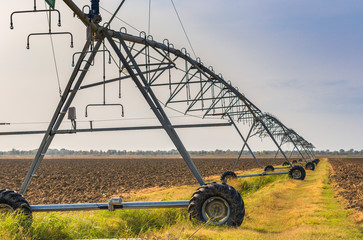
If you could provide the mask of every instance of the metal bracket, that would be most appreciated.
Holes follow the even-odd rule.
[[[108,203],[108,210],[111,211],[115,211],[115,206],[121,206],[121,207],[118,208],[122,208],[122,199],[121,197],[117,198],[111,198]]]

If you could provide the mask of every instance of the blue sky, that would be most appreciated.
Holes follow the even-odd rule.
[[[250,1],[186,0],[174,0],[196,53],[206,65],[211,65],[242,92],[263,111],[272,113],[288,126],[310,141],[319,149],[363,149],[363,65],[363,5],[361,1],[273,0]],[[47,31],[45,17],[33,16],[16,16],[15,30],[9,31],[9,15],[13,11],[33,8],[31,2],[22,0],[5,4],[0,25],[4,37],[0,39],[2,58],[0,62],[1,71],[0,76],[2,86],[0,94],[0,101],[12,104],[0,104],[2,115],[0,122],[19,122],[48,121],[56,104],[57,85],[54,80],[54,70],[50,50],[49,39],[32,39],[31,51],[26,51],[25,46],[26,37],[31,31]],[[191,51],[169,0],[153,0],[151,10],[151,33],[156,40],[167,38],[179,48],[186,47]],[[71,14],[60,0],[56,4],[62,12],[63,24],[62,31],[72,31],[75,35],[75,48],[70,50],[68,40],[56,40],[57,57],[60,67],[62,87],[71,73],[70,58],[75,50],[80,50],[84,40],[84,29]],[[237,137],[223,136],[223,131],[217,130],[210,136],[203,130],[197,134],[189,131],[181,133],[189,149],[238,149],[240,144]],[[117,138],[121,145],[114,144],[114,135],[104,137],[103,144],[97,147],[97,141],[74,145],[70,139],[55,141],[53,147],[65,147],[73,149],[110,148],[134,150],[139,149],[154,149],[163,148],[149,142],[139,143],[139,137],[126,134],[127,141]],[[126,0],[119,17],[141,30],[147,31],[148,21],[148,0]],[[31,149],[38,147],[39,137],[19,139],[1,137],[2,150],[17,148]],[[142,132],[144,139],[157,138],[165,149],[174,148],[166,137]],[[118,1],[102,0],[101,5],[110,11],[117,6]],[[254,149],[275,149],[267,142],[254,142]],[[220,137],[225,141],[207,141],[214,136]],[[88,4],[88,0],[77,0],[78,5]],[[115,20],[114,26],[116,29],[123,25]],[[103,12],[104,19],[110,18],[108,14]],[[29,128],[40,128],[45,126],[29,126]],[[34,93],[42,88],[41,95]],[[10,129],[1,126],[0,131]],[[83,142],[79,136],[77,142]],[[223,144],[230,140],[230,144]],[[31,98],[34,102],[29,104]]]

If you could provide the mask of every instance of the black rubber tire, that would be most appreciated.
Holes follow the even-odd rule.
[[[264,169],[265,172],[272,172],[276,169],[271,165],[267,165]]]
[[[219,183],[213,182],[201,186],[197,190],[193,195],[189,203],[188,210],[189,215],[191,219],[195,219],[201,222],[207,222],[208,220],[203,215],[203,205],[211,203],[206,201],[216,197],[224,200],[228,204],[229,210],[229,216],[221,223],[217,223],[210,221],[212,224],[221,225],[226,225],[236,227],[240,226],[242,224],[245,214],[245,209],[243,200],[240,194],[233,187],[228,185],[224,183]]]
[[[32,221],[32,211],[29,203],[25,199],[22,195],[12,190],[6,189],[1,189],[0,192],[0,205],[5,206],[16,215],[21,214],[25,215],[24,216],[24,220],[28,223]]]
[[[286,161],[286,162],[283,163],[282,166],[290,166],[290,163]]]
[[[314,159],[312,162],[316,165],[318,165],[318,164],[320,160],[318,159]]]
[[[302,159],[298,159],[298,162],[302,162]]]
[[[225,172],[221,175],[220,179],[222,183],[227,183],[228,179],[233,179],[237,178],[237,175],[232,171],[227,171]]]
[[[289,174],[288,172],[289,177],[294,179],[297,180],[304,180],[306,176],[306,172],[304,168],[300,166],[293,166],[293,167],[289,169]]]
[[[315,169],[315,164],[312,162],[307,162],[305,166],[305,169],[308,170],[314,171]]]
[[[297,162],[297,160],[294,160],[293,159],[292,164],[296,164]]]

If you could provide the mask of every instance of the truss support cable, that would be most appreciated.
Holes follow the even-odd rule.
[[[125,21],[120,18],[116,16],[115,17],[115,18],[122,22],[139,33],[142,31],[139,30],[135,27]],[[112,13],[106,9],[100,6],[100,8],[104,10],[106,12],[112,15]]]
[[[110,19],[106,25],[105,28],[108,28],[113,20],[116,16],[123,4],[124,4],[125,0],[123,0],[120,4],[116,10],[112,15]]]
[[[186,37],[192,51],[195,57],[196,58],[197,58],[196,54],[192,46],[191,42],[189,38],[182,22],[179,14],[177,10],[173,0],[171,0],[171,2],[175,11],[176,14],[180,23],[184,33]]]
[[[62,97],[62,90],[61,90],[59,74],[57,62],[56,57],[54,45],[52,36],[50,33],[50,39],[52,50],[53,57],[55,68],[57,80],[58,86],[59,96]],[[47,18],[47,22],[49,22],[49,32],[51,32],[51,13],[49,10],[49,16],[47,12],[46,14]]]

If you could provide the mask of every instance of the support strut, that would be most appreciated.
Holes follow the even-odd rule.
[[[92,43],[88,39],[79,58],[58,105],[54,113],[49,125],[34,159],[27,174],[19,192],[20,194],[24,195],[30,183],[33,176],[38,168],[40,163],[44,157],[54,137],[53,131],[57,131],[63,120],[67,111],[73,100],[90,66],[90,64],[93,60],[98,50],[101,45],[103,37],[100,39],[95,46],[84,67],[84,71],[82,71],[78,78],[76,82],[74,81],[79,73],[80,68],[84,58],[86,57],[86,52],[89,48]]]
[[[253,125],[252,125],[246,138],[246,141],[243,146],[235,163],[232,169],[233,173],[234,172],[240,159],[244,149],[251,134],[255,124],[255,122],[253,122]]]
[[[185,148],[181,140],[176,132],[167,116],[151,88],[148,87],[148,83],[141,71],[123,39],[119,33],[115,33],[122,46],[124,50],[138,74],[138,78],[116,44],[113,39],[108,33],[106,28],[103,32],[108,41],[123,64],[132,78],[138,88],[165,130],[192,172],[195,177],[200,185],[204,185],[205,183],[202,177],[191,158],[188,152]]]
[[[226,114],[228,117],[230,121],[236,130],[243,141],[244,143],[247,147],[249,151],[258,165],[259,167],[263,167],[261,165],[255,156],[253,152],[247,143],[247,142],[238,128],[232,118],[227,112]]]

